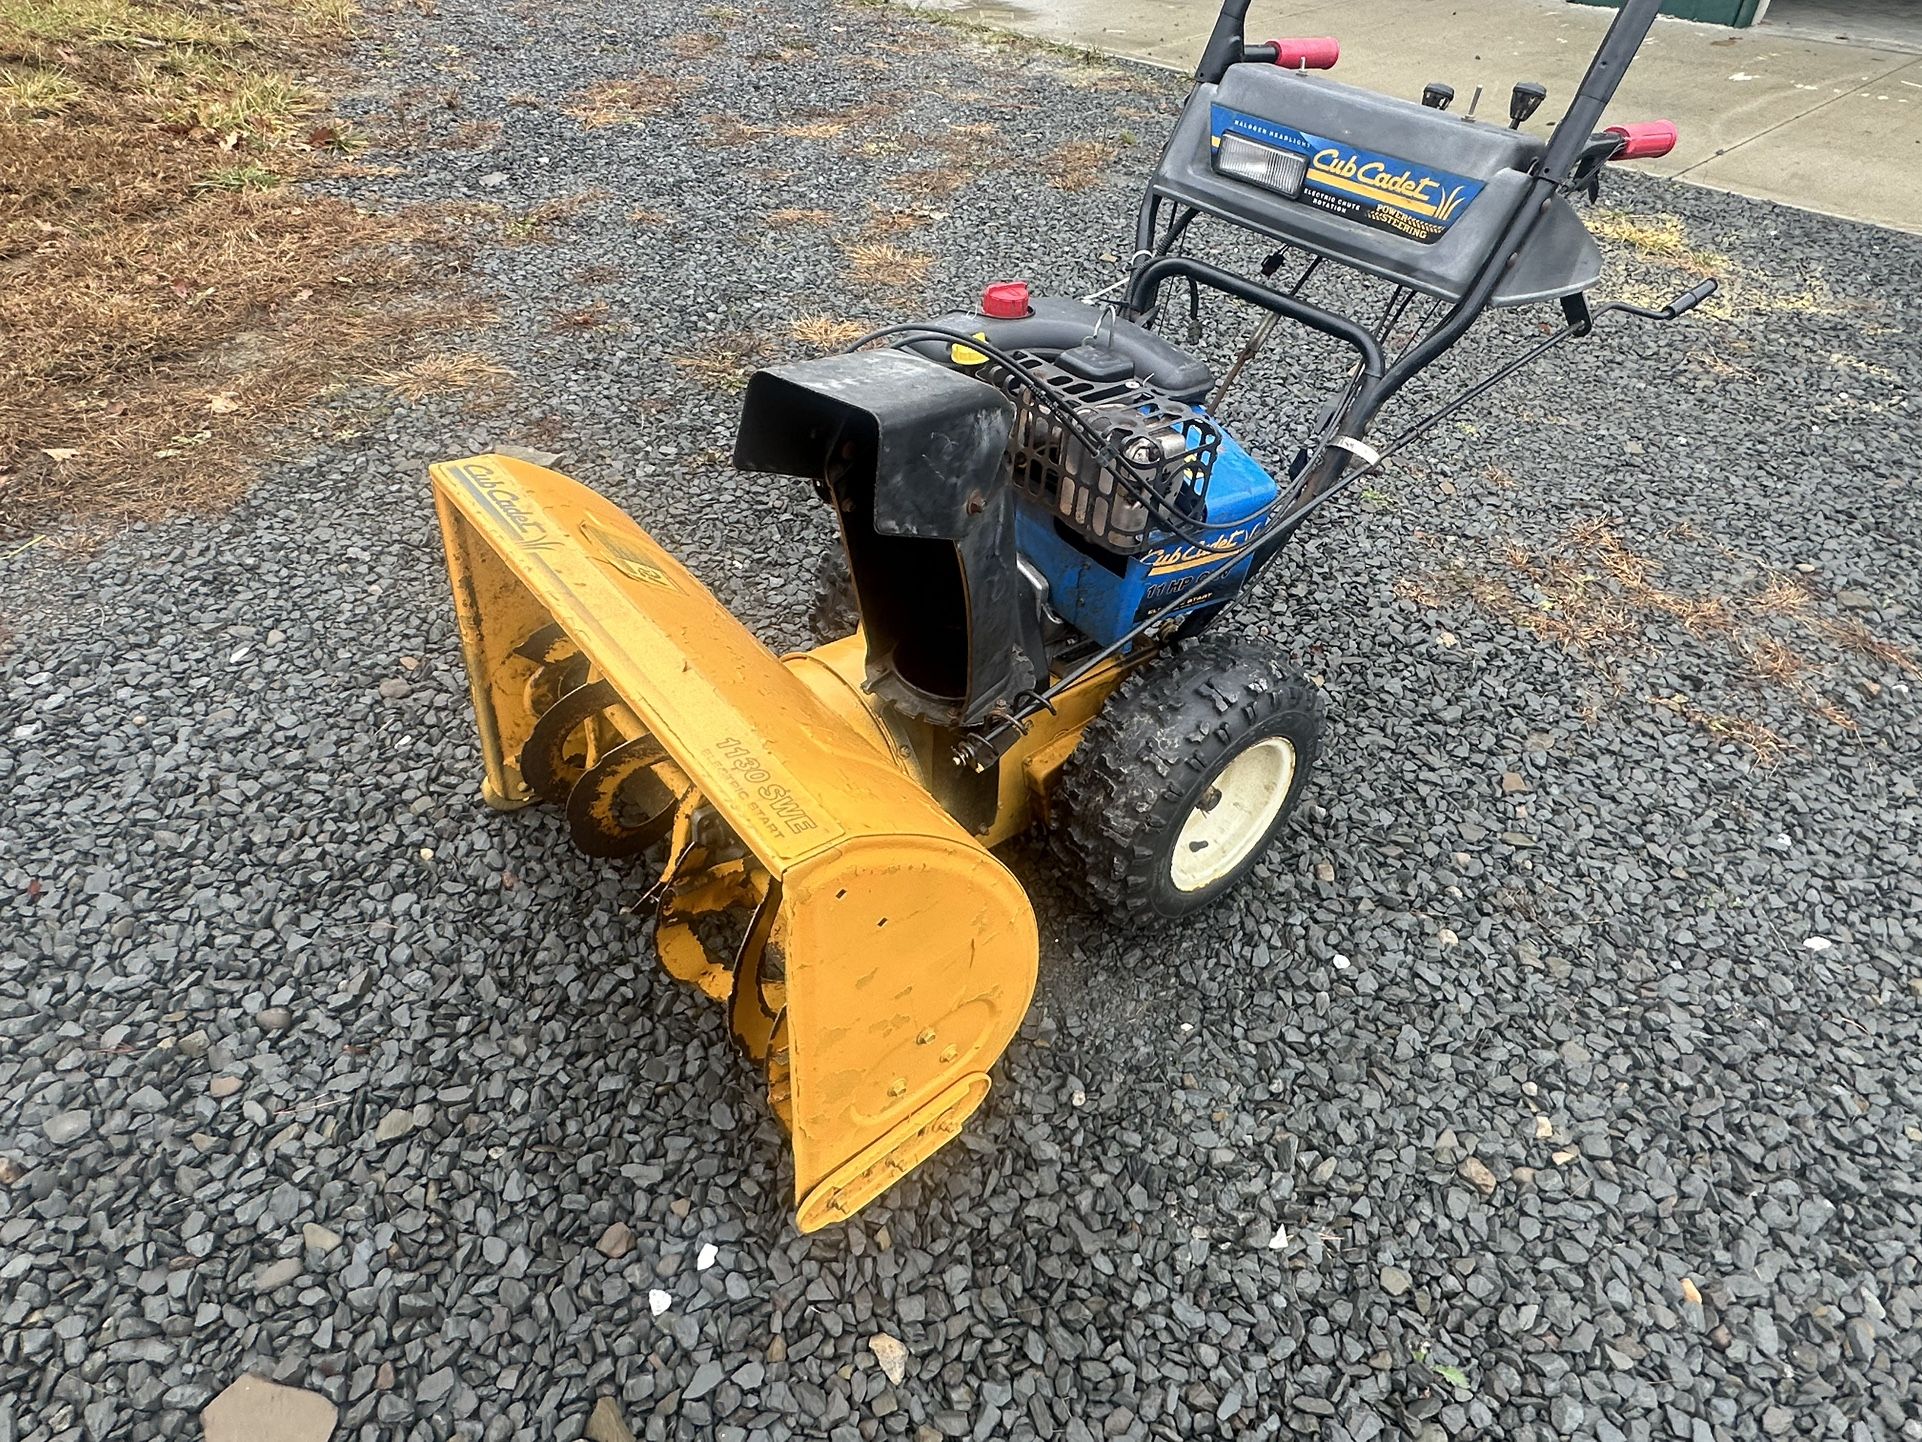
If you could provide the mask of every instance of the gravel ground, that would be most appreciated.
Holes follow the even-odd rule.
[[[0,1168],[0,1440],[196,1436],[193,1413],[244,1369],[320,1390],[342,1405],[341,1437],[575,1439],[602,1395],[645,1437],[1922,1438],[1922,978],[1914,678],[1922,568],[1914,457],[1920,240],[1650,180],[1616,186],[1623,211],[1677,216],[1674,233],[1615,248],[1618,281],[1680,289],[1695,246],[1727,256],[1729,312],[1665,331],[1619,323],[1517,386],[1309,535],[1235,622],[1293,645],[1330,697],[1332,734],[1314,805],[1238,900],[1187,926],[1129,934],[1077,908],[1034,848],[1013,855],[1043,919],[1042,995],[964,1141],[845,1229],[800,1239],[787,1221],[785,1148],[710,1004],[658,974],[630,904],[648,880],[576,857],[553,816],[486,812],[423,465],[501,442],[541,447],[628,506],[773,644],[795,643],[824,519],[799,485],[726,472],[742,337],[794,354],[797,316],[907,317],[1009,273],[1072,291],[1102,283],[1179,92],[1171,76],[1110,70],[869,7],[446,3],[384,19],[355,106],[390,138],[356,195],[476,203],[477,283],[499,298],[491,347],[518,377],[497,403],[346,396],[314,454],[274,471],[231,516],[136,529],[85,555],[44,546],[0,565]],[[868,285],[849,273],[872,204],[929,212],[890,241],[934,261],[920,284]],[[652,74],[625,97],[664,108],[633,123],[590,125],[569,113],[596,83]],[[1060,190],[1068,140],[1115,151],[1109,183]],[[1293,360],[1252,380],[1244,414],[1285,414]],[[906,1345],[898,1385],[869,1350],[876,1333]]]

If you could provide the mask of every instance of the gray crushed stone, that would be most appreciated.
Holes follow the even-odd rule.
[[[799,485],[725,469],[737,397],[685,363],[756,337],[782,356],[799,315],[907,318],[1012,274],[1069,293],[1105,284],[1130,240],[1131,197],[1179,100],[1174,78],[999,42],[884,8],[564,4],[400,7],[367,41],[355,114],[395,173],[342,182],[364,201],[489,202],[521,219],[474,261],[502,323],[478,339],[517,374],[498,407],[349,395],[322,448],[274,470],[230,516],[138,527],[87,554],[42,547],[0,565],[0,1319],[0,1439],[193,1436],[197,1411],[244,1371],[322,1392],[342,1409],[338,1437],[573,1441],[603,1395],[644,1438],[1596,1438],[1921,1438],[1922,910],[1914,672],[1885,644],[1922,649],[1915,324],[1922,240],[1648,179],[1618,180],[1610,201],[1728,257],[1734,311],[1666,332],[1620,322],[1472,413],[1308,534],[1233,623],[1291,645],[1329,695],[1333,734],[1312,806],[1241,896],[1189,925],[1131,933],[1079,909],[1033,846],[1013,850],[1043,925],[1042,992],[985,1108],[956,1146],[846,1228],[801,1239],[788,1222],[784,1141],[730,1048],[721,1011],[657,972],[632,904],[651,878],[576,856],[555,816],[486,811],[424,465],[498,444],[539,448],[628,507],[773,646],[798,644],[827,520]],[[1652,575],[1628,641],[1564,646],[1571,593],[1538,559],[1564,557],[1597,589]],[[872,204],[930,212],[893,242],[934,262],[921,284],[876,289],[847,274]],[[1234,414],[1270,453],[1284,447],[1304,350],[1259,366]],[[588,126],[568,111],[594,83],[641,75],[671,104],[643,123]],[[1115,155],[1107,181],[1060,190],[1061,144],[1093,139]],[[1689,277],[1614,243],[1616,281],[1671,292]],[[882,1332],[905,1344],[904,1381],[890,1385],[868,1346]],[[1466,348],[1484,362],[1533,323],[1512,317]],[[904,171],[961,173],[952,194],[913,193]]]

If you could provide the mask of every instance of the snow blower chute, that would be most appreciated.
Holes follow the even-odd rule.
[[[1108,913],[1155,922],[1189,915],[1247,880],[1299,801],[1321,746],[1321,695],[1279,644],[1213,627],[1308,518],[1421,434],[1611,312],[1672,321],[1714,292],[1709,280],[1661,309],[1587,303],[1601,259],[1573,204],[1613,162],[1664,153],[1675,137],[1666,125],[1601,127],[1602,111],[1654,19],[1659,0],[1626,0],[1551,139],[1523,131],[1545,90],[1516,84],[1504,124],[1447,112],[1453,90],[1434,83],[1417,103],[1342,86],[1312,72],[1335,63],[1333,41],[1244,41],[1247,0],[1225,0],[1189,98],[1142,198],[1134,252],[1108,300],[1032,297],[1021,283],[990,284],[975,309],[883,328],[842,354],[768,367],[750,379],[733,461],[742,470],[805,478],[832,511],[842,539],[825,572],[831,623],[814,650],[776,659],[636,523],[584,486],[524,461],[487,455],[432,468],[492,805],[557,804],[581,849],[605,858],[660,857],[649,899],[665,968],[721,1002],[793,1140],[796,1219],[804,1231],[850,1216],[952,1138],[989,1091],[989,1069],[1019,1028],[1036,983],[1037,932],[1029,901],[990,848],[1042,819],[1075,884]],[[1244,367],[1291,326],[1341,347],[1329,397],[1303,411],[1293,454],[1259,460],[1234,433],[1224,401]],[[1376,445],[1367,439],[1378,412],[1492,307],[1557,306],[1515,356]],[[1198,323],[1203,298],[1256,321],[1225,373],[1155,329],[1170,317]],[[1211,235],[1273,248],[1255,274],[1194,255]]]

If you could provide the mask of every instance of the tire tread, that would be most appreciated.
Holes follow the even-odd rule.
[[[1153,905],[1158,842],[1176,817],[1171,814],[1239,739],[1276,718],[1295,712],[1307,725],[1297,738],[1297,800],[1316,761],[1323,713],[1321,695],[1299,670],[1268,646],[1246,637],[1211,634],[1192,640],[1147,662],[1125,679],[1094,720],[1062,770],[1052,802],[1051,843],[1073,882],[1092,904],[1113,914],[1146,919],[1172,914]],[[1259,859],[1259,849],[1236,875],[1236,880]]]

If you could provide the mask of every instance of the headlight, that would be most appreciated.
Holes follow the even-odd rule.
[[[1307,167],[1307,157],[1297,152],[1279,149],[1233,133],[1222,134],[1214,153],[1214,164],[1217,172],[1255,184],[1291,199],[1298,198],[1303,186]]]

